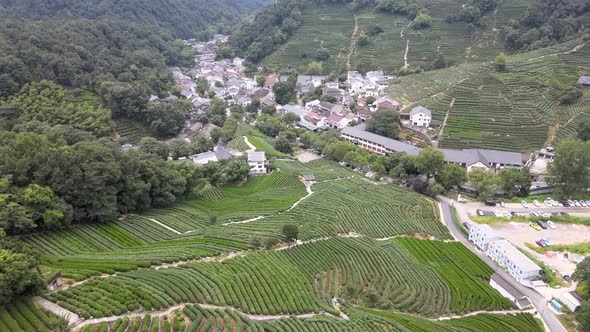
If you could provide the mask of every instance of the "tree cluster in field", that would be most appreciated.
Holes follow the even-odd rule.
[[[68,0],[56,2],[40,2],[33,0],[21,0],[17,1],[3,1],[0,5],[0,18],[27,18],[35,20],[48,20],[69,19],[73,18],[95,20],[111,20],[140,22],[148,27],[165,29],[182,38],[190,38],[196,30],[220,22],[231,22],[243,14],[255,11],[268,3],[268,1],[262,0],[235,1],[229,0],[216,0],[214,4],[206,0],[164,0],[160,1],[132,0],[123,1],[111,0],[104,0],[97,2],[90,2],[83,0]]]
[[[400,130],[399,121],[399,114],[397,111],[389,109],[378,109],[373,115],[373,116],[366,121],[366,125],[367,131],[374,133],[378,135],[388,137],[393,139],[397,138]]]
[[[528,195],[532,181],[528,167],[524,167],[520,169],[514,168],[509,168],[503,169],[496,173],[491,170],[475,167],[469,172],[468,178],[470,183],[474,188],[478,196],[485,199],[491,199],[501,191],[506,197],[512,197],[516,196],[520,197],[524,197]]]
[[[496,9],[497,5],[497,0],[471,0],[462,6],[462,8],[459,13],[449,16],[445,19],[448,23],[459,22],[464,22],[479,26],[482,24],[481,20],[484,15]]]
[[[587,188],[590,187],[590,141],[564,140],[559,145],[555,151],[555,157],[553,162],[549,168],[549,176],[547,182],[555,187],[554,193],[558,197],[572,198],[581,195],[587,192]],[[587,122],[582,122],[580,126],[585,123],[587,126]]]
[[[590,261],[590,257],[586,257],[581,262],[577,264],[575,272],[571,276],[573,280],[578,282],[578,287],[577,285],[576,291],[582,298],[583,300],[580,307],[575,311],[575,317],[578,322],[581,326],[583,331],[590,330]]]
[[[202,167],[189,163],[173,163],[165,160],[167,153],[165,144],[152,140],[142,140],[139,149],[123,150],[118,145],[107,140],[69,142],[56,136],[49,136],[33,133],[0,132],[0,153],[4,156],[0,162],[0,172],[9,185],[11,195],[0,203],[0,227],[13,234],[64,226],[72,223],[113,220],[120,213],[145,210],[155,207],[169,206],[182,197],[198,193],[208,182],[214,185],[226,182],[239,182],[248,175],[249,168],[245,160],[237,159],[224,163],[211,163]],[[29,192],[43,194],[44,199],[34,197],[33,202],[42,201],[45,205],[34,205],[26,199]],[[183,148],[181,143],[169,146],[172,154]]]
[[[585,13],[590,12],[590,0],[535,0],[527,9],[522,17],[512,22],[510,27],[506,33],[506,43],[509,48],[516,50],[530,50],[545,47],[581,36],[588,32],[587,26],[583,22]]]

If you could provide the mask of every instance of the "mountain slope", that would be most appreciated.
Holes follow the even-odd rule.
[[[112,0],[91,0],[87,1],[79,0],[45,1],[39,0],[0,0],[0,18],[28,18],[36,20],[85,18],[90,19],[101,19],[128,20],[157,25],[172,31],[178,36],[184,38],[190,38],[196,30],[220,22],[225,22],[234,20],[242,14],[254,12],[270,2],[269,0],[216,0],[214,4],[206,0],[163,0],[159,1],[143,0],[128,0],[124,1]]]

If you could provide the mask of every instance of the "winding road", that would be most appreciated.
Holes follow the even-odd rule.
[[[479,257],[497,273],[502,276],[513,286],[527,296],[528,296],[550,332],[567,332],[557,317],[547,306],[548,303],[544,296],[533,289],[524,286],[513,279],[510,275],[500,268],[486,255],[475,247],[463,234],[457,227],[453,221],[451,209],[452,200],[439,195],[438,199],[441,203],[443,213],[442,217],[446,225],[454,237],[461,242],[470,250]],[[461,213],[460,209],[456,209],[461,223],[466,222],[473,223],[466,214]]]

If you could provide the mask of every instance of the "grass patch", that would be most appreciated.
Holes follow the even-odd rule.
[[[511,217],[511,219],[507,219],[506,217],[486,216],[472,216],[471,219],[476,222],[482,224],[486,224],[506,222],[519,222],[524,223],[535,222],[539,220],[545,221],[550,220],[558,224],[562,223],[565,224],[577,224],[586,225],[590,226],[590,218],[586,217],[567,215],[569,216],[552,216],[547,217],[531,216],[525,216]]]
[[[250,136],[252,135],[248,136],[248,141],[255,146],[257,150],[261,150],[266,152],[269,156],[276,157],[289,157],[288,155],[278,151],[269,143],[263,138],[258,136]]]
[[[583,243],[568,245],[552,244],[551,246],[542,248],[534,244],[526,243],[527,247],[541,254],[543,254],[548,251],[568,252],[580,254],[590,254],[590,242],[585,242]]]

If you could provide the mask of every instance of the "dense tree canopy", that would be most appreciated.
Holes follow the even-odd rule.
[[[93,1],[77,0],[49,1],[21,0],[17,1],[5,0],[0,0],[0,17],[27,18],[42,20],[60,18],[112,19],[117,20],[142,22],[148,25],[157,26],[170,30],[180,37],[189,38],[199,29],[218,22],[235,20],[240,15],[257,10],[271,1],[265,0],[245,0],[241,1],[225,0],[216,0],[213,7],[208,0],[163,0],[155,2],[148,0],[128,0],[124,1],[110,0]]]
[[[375,112],[373,116],[367,122],[367,130],[373,133],[391,138],[395,138],[398,136],[399,128],[399,114],[395,110],[385,109],[380,109]]]
[[[565,140],[560,143],[555,152],[555,160],[550,166],[549,170],[550,176],[548,182],[556,186],[557,195],[568,197],[582,193],[590,186],[590,142],[570,141]]]

